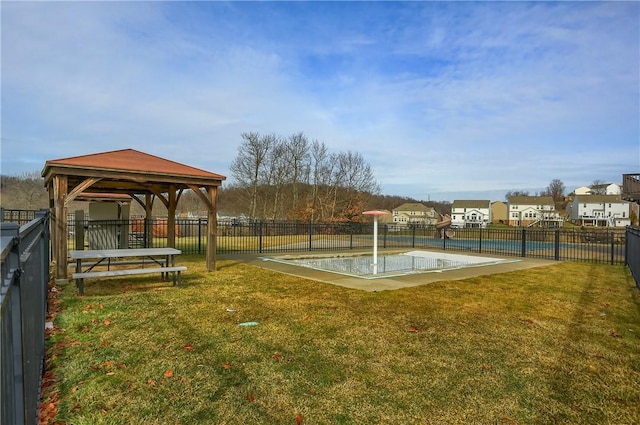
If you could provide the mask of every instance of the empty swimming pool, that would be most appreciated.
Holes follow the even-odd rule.
[[[377,273],[374,274],[373,256],[369,255],[349,256],[288,256],[264,258],[265,260],[279,262],[292,265],[368,279],[380,278],[405,275],[414,273],[441,272],[469,267],[487,266],[510,262],[521,261],[516,259],[507,259],[435,252],[418,250],[395,254],[379,255],[377,265]]]

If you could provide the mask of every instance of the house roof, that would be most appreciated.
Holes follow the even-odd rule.
[[[509,204],[528,205],[555,205],[552,196],[512,196],[508,198]]]
[[[451,208],[490,208],[490,200],[454,200]]]
[[[225,176],[131,149],[118,150],[46,161],[42,173],[47,187],[55,176],[65,176],[68,181],[69,190],[79,187],[94,193],[125,193],[129,195],[167,193],[173,187],[178,190],[187,188],[220,186]]]
[[[405,203],[392,210],[394,211],[430,211],[434,208],[428,207],[420,203]]]
[[[627,201],[623,201],[621,195],[576,195],[575,199],[576,199],[578,203],[621,203]]]
[[[49,169],[53,167],[60,167],[70,170],[74,169],[91,170],[100,170],[104,171],[111,170],[124,171],[143,174],[175,175],[213,179],[226,180],[224,176],[186,165],[132,149],[123,149],[112,151],[85,155],[52,160],[46,161],[42,174],[45,178]]]

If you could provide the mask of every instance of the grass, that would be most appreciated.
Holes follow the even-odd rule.
[[[50,342],[58,385],[58,421],[76,424],[296,424],[445,424],[464,423],[495,424],[631,424],[640,422],[640,296],[628,272],[621,266],[569,263],[459,281],[445,281],[397,291],[370,293],[297,278],[227,260],[219,260],[217,273],[207,273],[201,256],[182,256],[180,263],[190,267],[183,277],[183,287],[174,288],[152,277],[85,281],[86,295],[79,298],[70,284],[59,292],[60,308]],[[258,326],[238,326],[247,321],[259,322]]]

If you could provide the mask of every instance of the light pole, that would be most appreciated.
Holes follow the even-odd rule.
[[[374,219],[373,250],[373,275],[377,274],[377,254],[378,232],[378,216],[390,214],[388,211],[378,210],[373,210],[371,211],[367,211],[363,212],[363,215],[372,215]]]

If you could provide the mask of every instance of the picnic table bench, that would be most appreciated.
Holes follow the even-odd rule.
[[[108,249],[86,250],[75,250],[69,251],[69,256],[77,263],[73,275],[80,295],[84,294],[84,278],[90,278],[160,273],[163,279],[167,279],[171,272],[174,286],[181,283],[181,272],[187,270],[187,266],[175,266],[175,257],[182,252],[174,248],[138,248],[134,249]],[[112,268],[113,266],[130,265],[138,264],[143,266],[139,268]],[[95,267],[106,267],[106,270],[94,270]],[[139,258],[133,261],[129,258]],[[148,264],[152,267],[144,267]]]

